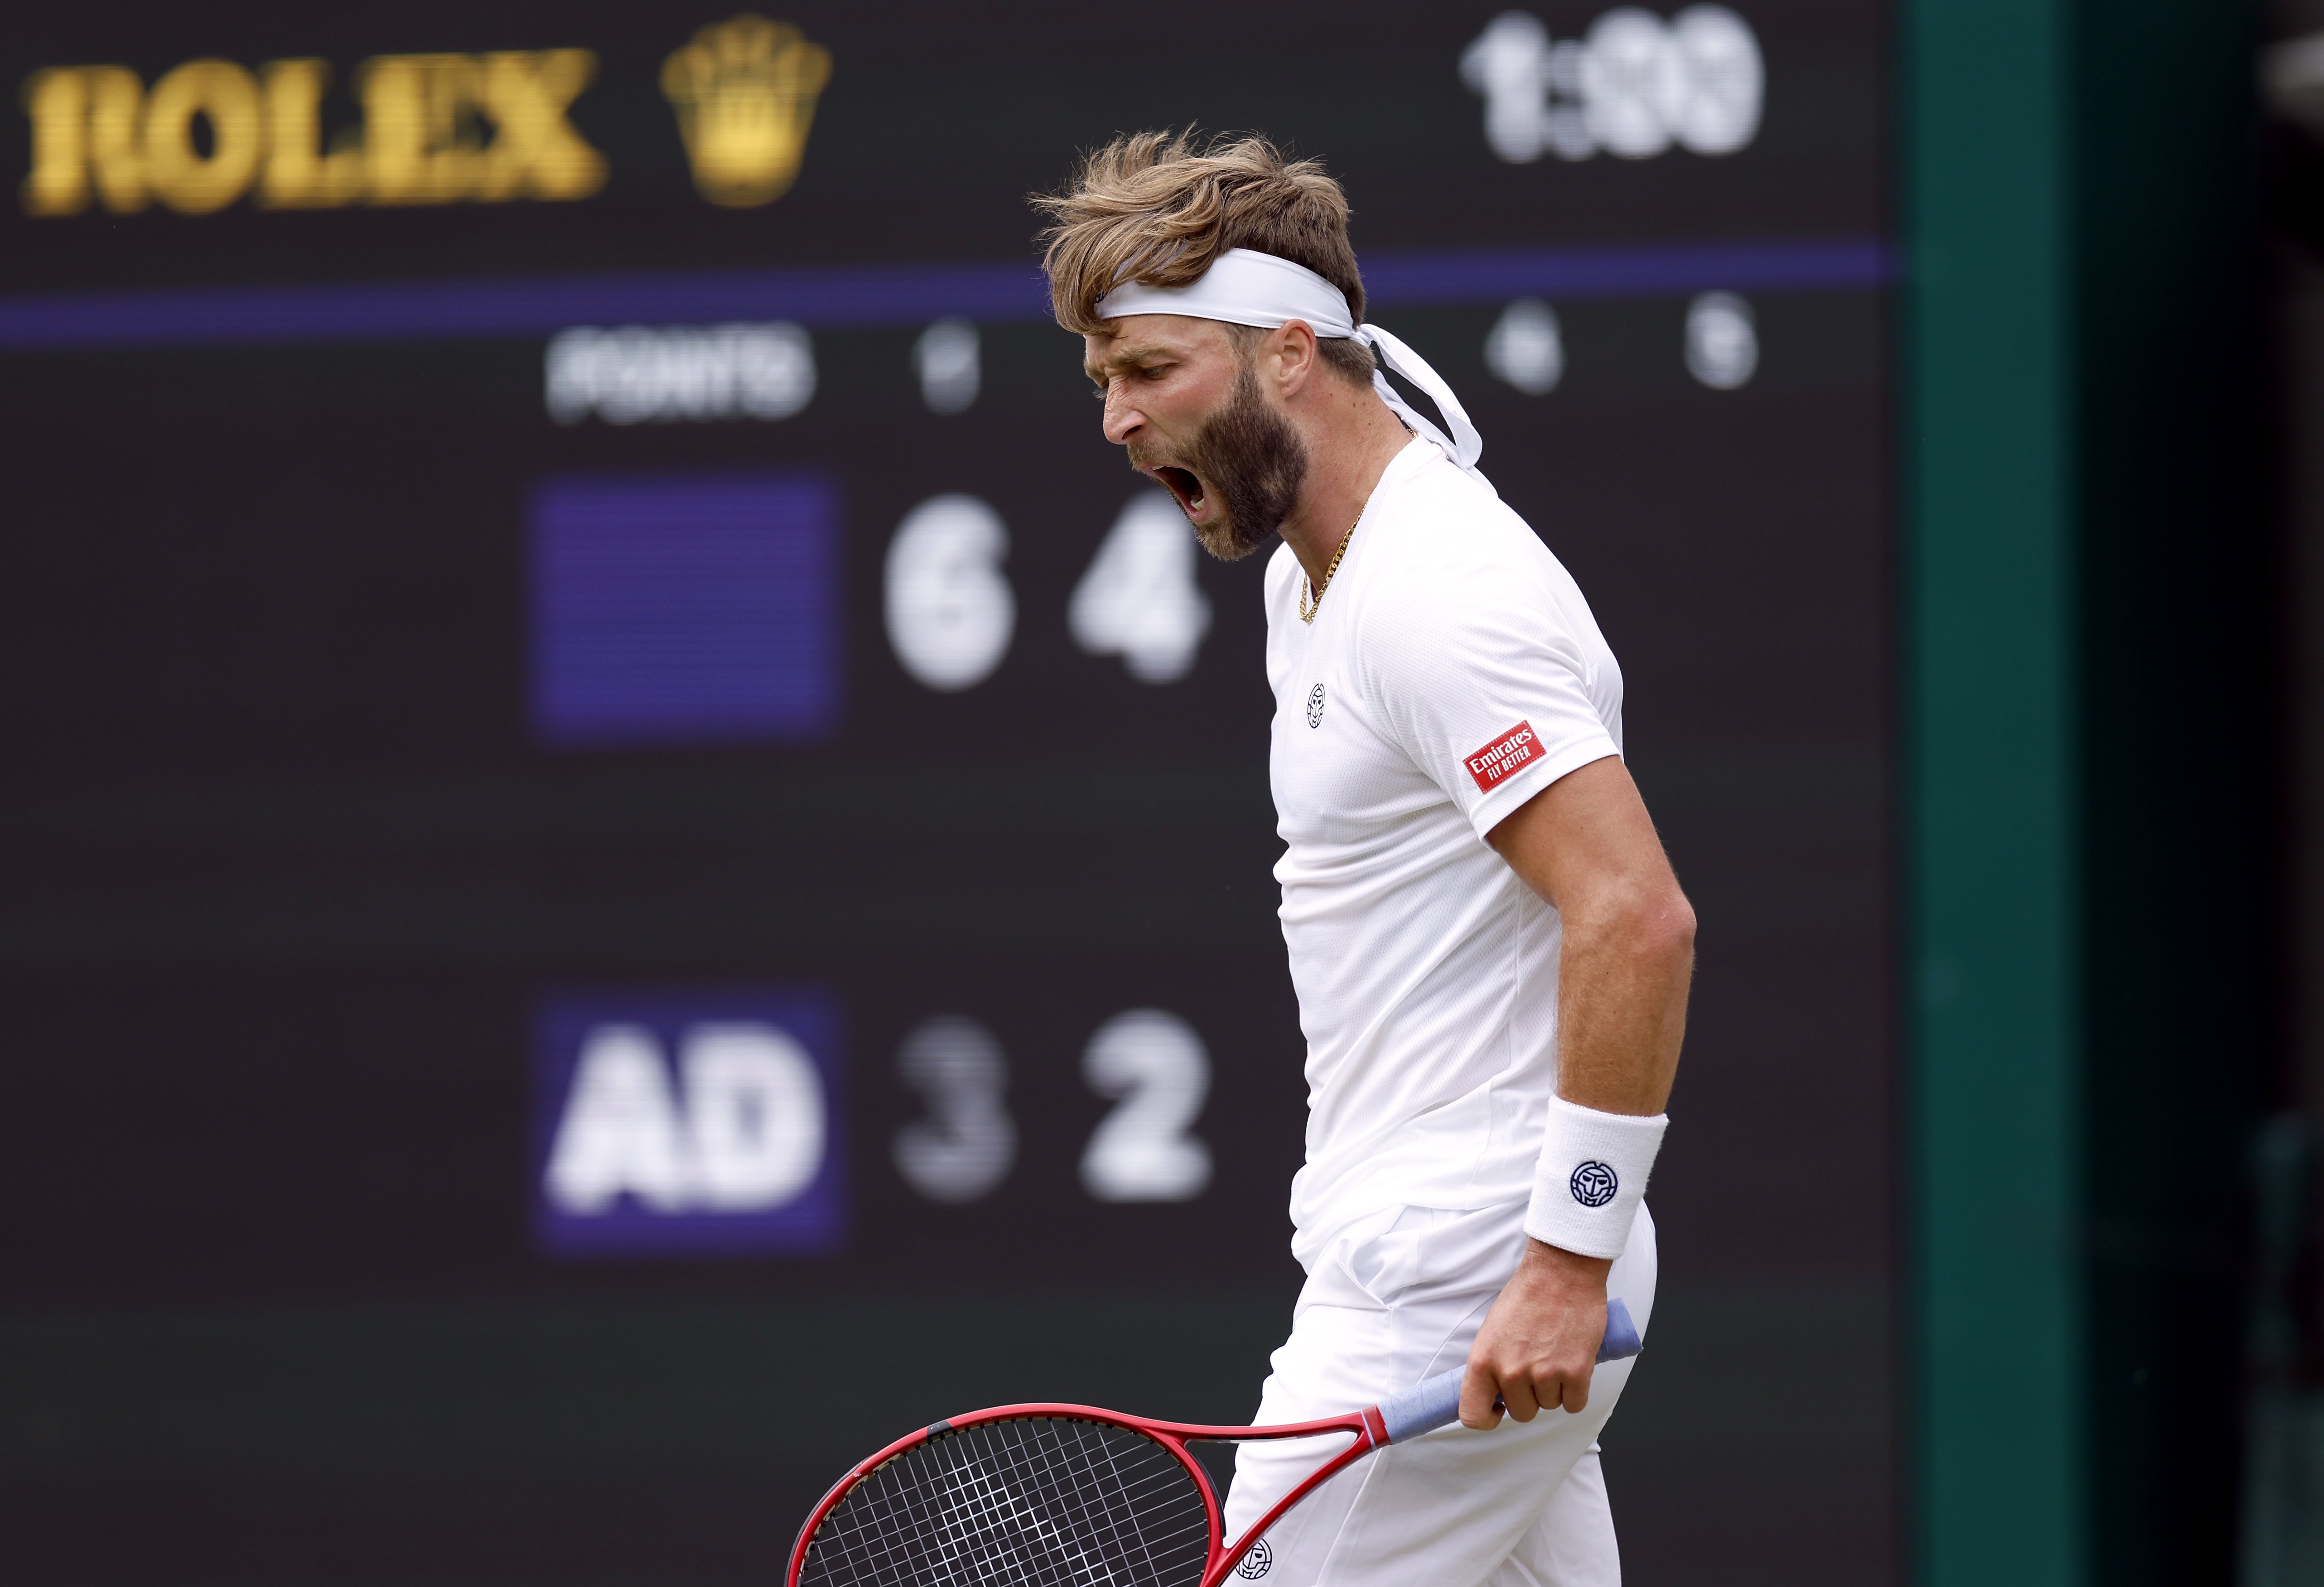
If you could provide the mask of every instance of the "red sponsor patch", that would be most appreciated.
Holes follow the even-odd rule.
[[[1533,762],[1541,753],[1538,739],[1527,722],[1522,721],[1507,733],[1465,758],[1465,766],[1480,789],[1489,793],[1510,774]]]

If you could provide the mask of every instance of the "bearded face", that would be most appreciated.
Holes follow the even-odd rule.
[[[1225,402],[1210,416],[1172,464],[1148,465],[1134,440],[1130,447],[1131,466],[1149,470],[1170,490],[1193,523],[1199,543],[1214,557],[1230,561],[1242,558],[1271,541],[1296,505],[1310,464],[1305,444],[1287,420],[1266,404],[1251,366],[1244,364]],[[1194,510],[1208,505],[1207,521],[1194,520]]]

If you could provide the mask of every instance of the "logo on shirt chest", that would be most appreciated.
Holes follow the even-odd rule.
[[[1464,764],[1480,791],[1490,792],[1510,774],[1528,765],[1541,754],[1537,737],[1527,722],[1522,721],[1500,737],[1466,756]]]
[[[1307,697],[1306,706],[1306,721],[1311,729],[1318,729],[1323,714],[1325,700],[1325,687],[1320,682],[1314,686]]]

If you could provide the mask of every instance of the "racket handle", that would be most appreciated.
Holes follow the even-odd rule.
[[[1379,1409],[1389,1443],[1396,1444],[1452,1423],[1457,1419],[1465,1365],[1431,1378],[1409,1389],[1379,1403]],[[1624,1302],[1618,1297],[1609,1297],[1606,1332],[1595,1359],[1599,1362],[1627,1359],[1640,1352],[1643,1342]]]

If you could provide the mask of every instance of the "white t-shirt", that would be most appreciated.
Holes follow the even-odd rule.
[[[1277,701],[1269,763],[1281,839],[1281,918],[1307,1047],[1306,1162],[1292,1186],[1293,1250],[1305,1267],[1351,1222],[1395,1205],[1469,1209],[1526,1200],[1532,1189],[1554,1087],[1559,918],[1483,840],[1504,817],[1567,772],[1621,751],[1621,675],[1574,580],[1517,514],[1425,438],[1415,438],[1388,466],[1366,507],[1312,624],[1298,620],[1303,572],[1286,544],[1267,569],[1268,672]]]

